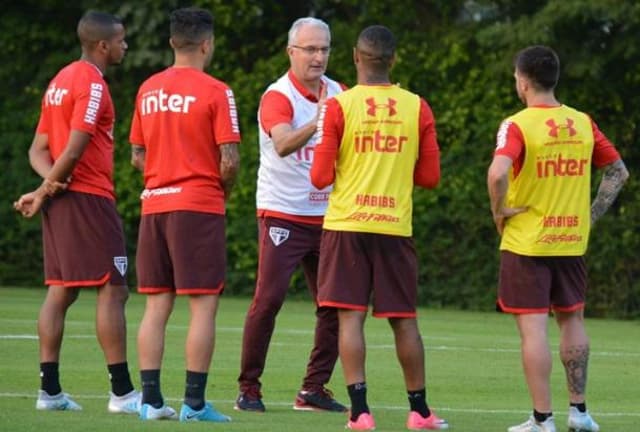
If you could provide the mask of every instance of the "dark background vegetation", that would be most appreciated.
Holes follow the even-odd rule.
[[[193,4],[211,10],[215,16],[216,54],[208,72],[229,84],[235,91],[243,131],[241,176],[228,206],[228,294],[251,295],[254,285],[256,262],[255,186],[258,157],[256,110],[262,90],[288,68],[285,50],[287,29],[297,17],[312,15],[327,21],[332,29],[333,47],[328,74],[350,86],[356,82],[350,54],[357,34],[368,24],[384,24],[394,31],[399,41],[398,58],[392,80],[428,99],[435,113],[442,155],[442,182],[436,191],[415,191],[414,234],[420,261],[420,303],[434,307],[489,310],[493,307],[497,274],[497,238],[489,211],[484,177],[494,149],[495,133],[502,118],[522,108],[513,89],[512,55],[529,44],[545,44],[557,49],[563,65],[558,95],[561,100],[590,114],[620,150],[632,176],[613,208],[593,229],[588,256],[591,283],[587,313],[593,316],[640,317],[639,206],[640,189],[635,167],[639,162],[640,28],[640,3],[611,0],[515,0],[511,1],[409,0],[380,1],[344,0],[290,1],[216,0],[187,2],[146,0],[126,1],[25,1],[4,2],[0,22],[0,164],[0,285],[40,285],[42,280],[39,220],[24,220],[11,209],[11,202],[21,193],[35,187],[40,181],[28,166],[27,153],[37,121],[40,99],[47,84],[59,68],[80,56],[74,26],[88,7],[117,14],[125,21],[129,51],[123,65],[110,69],[107,73],[117,112],[115,176],[119,210],[124,220],[131,264],[134,260],[139,212],[140,175],[129,165],[128,132],[135,93],[142,80],[173,62],[168,43],[168,13],[174,8]],[[298,273],[292,283],[291,292],[304,293],[304,280]],[[129,284],[135,287],[135,273],[132,265]]]

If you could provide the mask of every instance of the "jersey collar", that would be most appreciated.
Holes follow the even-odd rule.
[[[288,77],[293,84],[297,91],[304,97],[311,102],[318,103],[318,96],[313,93],[308,89],[304,86],[300,82],[293,73],[291,69],[288,72]],[[321,88],[327,84],[321,78]]]

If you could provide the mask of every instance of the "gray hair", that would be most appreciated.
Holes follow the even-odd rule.
[[[300,28],[307,25],[319,28],[327,32],[327,34],[330,42],[331,38],[331,35],[329,27],[327,23],[319,19],[312,17],[304,17],[296,20],[292,25],[288,33],[288,47],[295,43],[294,42],[297,36],[297,34]]]

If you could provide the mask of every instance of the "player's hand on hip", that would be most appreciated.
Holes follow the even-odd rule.
[[[507,219],[516,215],[527,211],[529,207],[518,207],[512,208],[506,207],[502,207],[499,212],[493,215],[494,222],[499,235],[502,235]]]

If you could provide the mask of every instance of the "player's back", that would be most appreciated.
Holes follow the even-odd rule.
[[[162,205],[162,209],[201,209],[210,207],[204,202],[209,199],[217,203],[216,208],[223,206],[224,195],[219,172],[220,153],[219,144],[239,142],[239,130],[233,93],[226,84],[195,68],[181,67],[171,67],[152,76],[142,84],[138,93],[131,137],[132,143],[143,145],[145,149],[145,194],[149,204],[153,201],[172,202],[169,206]],[[150,199],[169,195],[174,195],[175,200],[161,199]]]

